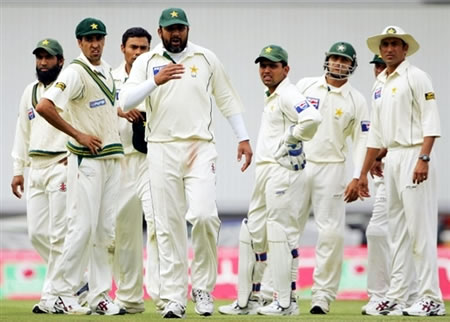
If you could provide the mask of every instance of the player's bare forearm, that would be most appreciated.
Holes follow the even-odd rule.
[[[418,184],[427,180],[428,176],[429,166],[429,162],[433,162],[431,161],[425,161],[418,158],[413,174],[413,179],[412,177],[413,183],[414,183]],[[434,146],[435,137],[429,137],[424,137],[424,140],[420,153],[418,157],[421,155],[430,155],[432,150],[433,144]]]
[[[237,161],[240,162],[243,154],[245,157],[245,161],[241,168],[242,173],[243,172],[248,168],[251,163],[253,154],[249,141],[250,140],[244,140],[246,141],[241,141],[238,146],[238,148]]]
[[[359,195],[358,188],[358,179],[355,178],[347,185],[344,196],[344,201],[348,203],[352,202],[358,199]]]
[[[89,148],[92,154],[97,154],[97,150],[102,147],[102,143],[100,139],[94,136],[82,133],[73,127],[60,116],[56,109],[54,105],[50,100],[43,98],[36,107],[36,111],[44,118],[53,126],[59,130],[74,138],[78,142],[83,145]]]

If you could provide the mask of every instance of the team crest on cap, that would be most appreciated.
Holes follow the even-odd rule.
[[[48,45],[49,43],[49,42],[47,39],[42,41],[42,45]]]
[[[55,87],[61,89],[61,91],[64,91],[66,87],[66,85],[62,82],[57,82],[55,85]]]
[[[90,26],[92,30],[97,30],[98,29],[98,25],[94,23],[93,22]]]
[[[391,27],[385,32],[388,34],[396,34],[397,32],[395,28]]]
[[[266,53],[270,53],[273,49],[271,47],[267,47],[265,50]]]
[[[178,13],[176,11],[172,11],[170,14],[172,18],[174,18],[178,17]]]
[[[337,49],[337,50],[341,52],[345,52],[346,48],[346,46],[342,44],[338,46]]]

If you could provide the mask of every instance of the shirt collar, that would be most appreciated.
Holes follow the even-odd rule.
[[[338,88],[329,86],[326,80],[326,74],[324,74],[321,78],[320,83],[320,87],[326,88],[328,91],[340,94],[344,97],[347,97],[349,94],[352,88],[348,79],[347,78],[347,82],[342,85],[342,86]]]
[[[184,55],[183,55],[181,60],[185,58],[193,55],[198,53],[202,53],[198,46],[188,41],[186,47],[183,51]],[[154,54],[158,54],[160,56],[164,56],[164,51],[165,53],[166,51],[169,56],[171,56],[175,55],[167,51],[164,47],[162,43],[160,43],[153,49]],[[175,54],[178,55],[180,54]]]
[[[111,68],[110,67],[107,63],[102,60],[101,59],[101,64],[97,66],[92,65],[85,55],[81,52],[79,57],[77,58],[82,61],[90,68],[90,69],[96,73],[101,75],[105,78],[109,77],[108,76],[108,70],[109,72]],[[103,71],[103,73],[102,73],[98,71]]]
[[[288,77],[285,77],[278,85],[273,93],[271,95],[267,87],[265,89],[266,98],[270,98],[270,97],[278,95],[278,96],[282,94],[283,89],[287,87],[290,83],[290,81]]]
[[[405,73],[407,69],[410,65],[409,61],[405,59],[404,61],[400,63],[394,71],[394,72],[389,75],[390,78],[391,76],[396,74],[401,75]],[[384,82],[385,82],[388,77],[386,73],[388,69],[384,69],[382,73],[379,74],[377,78]]]

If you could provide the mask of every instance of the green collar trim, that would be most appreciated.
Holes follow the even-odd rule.
[[[33,86],[32,93],[32,105],[36,110],[37,103],[38,105],[37,90],[39,83],[37,83]]]
[[[113,106],[114,106],[116,93],[115,83],[113,81],[113,88],[111,92],[108,87],[89,66],[80,60],[76,59],[71,62],[77,64],[78,64],[83,67],[86,71],[92,78],[97,84],[102,91],[107,97]]]

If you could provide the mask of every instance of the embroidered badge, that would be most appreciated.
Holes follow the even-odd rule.
[[[300,113],[310,106],[307,100],[305,100],[298,103],[294,106],[294,107],[298,114],[299,113]]]
[[[306,97],[307,101],[308,99],[309,104],[310,104],[316,108],[317,110],[319,107],[320,99],[312,97]]]
[[[61,89],[61,91],[64,91],[66,87],[66,85],[62,82],[57,82],[55,85],[55,87]]]
[[[366,132],[369,131],[370,125],[370,121],[366,120],[362,120],[361,123],[361,130],[362,132]]]
[[[60,186],[59,190],[63,192],[66,192],[67,188],[66,184],[63,182],[60,184]]]
[[[435,99],[435,93],[433,92],[427,92],[429,93],[425,93],[425,98],[426,100],[430,100]]]
[[[374,98],[375,100],[381,97],[381,87],[377,89],[376,89],[374,93]]]
[[[190,67],[191,73],[191,77],[193,78],[197,77],[198,68],[194,65]]]
[[[343,114],[344,113],[342,109],[343,108],[336,108],[335,113],[335,118],[339,119]]]
[[[28,111],[28,116],[29,120],[31,120],[35,118],[35,114],[33,108],[30,108]]]
[[[159,73],[159,71],[166,65],[161,65],[163,66],[157,66],[153,67],[153,74],[155,75]]]
[[[98,99],[100,100],[93,101],[89,103],[90,107],[91,108],[95,108],[99,106],[105,105],[106,104],[106,100],[104,99]]]

